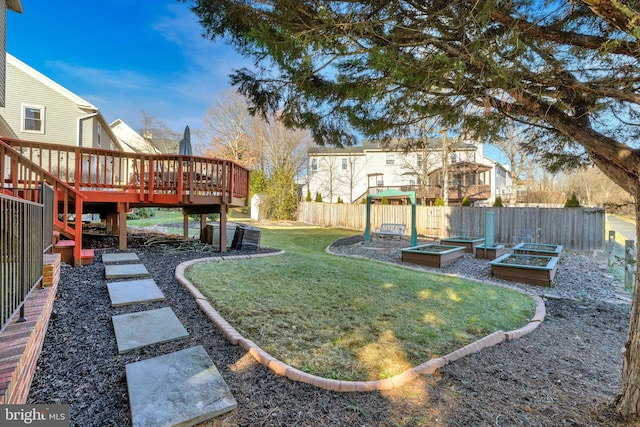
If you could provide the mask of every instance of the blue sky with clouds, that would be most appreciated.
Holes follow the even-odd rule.
[[[170,0],[105,0],[98,2],[72,0],[56,1],[22,0],[23,14],[7,12],[7,51],[30,66],[98,107],[108,123],[120,117],[136,131],[143,127],[141,110],[163,121],[180,133],[186,124],[195,129],[202,128],[203,117],[220,93],[230,88],[228,76],[233,69],[250,64],[222,42],[213,44],[201,36],[202,30],[188,4]]]
[[[142,111],[163,121],[172,129],[181,133],[186,124],[193,130],[202,129],[204,116],[220,94],[230,89],[229,76],[232,70],[252,64],[223,42],[212,43],[202,37],[202,29],[188,4],[172,0],[104,0],[97,2],[74,0],[55,1],[33,0],[22,0],[23,14],[7,11],[7,51],[30,66],[98,107],[108,123],[120,118],[138,132],[143,126]],[[501,162],[506,160],[493,147],[487,146],[484,153]]]

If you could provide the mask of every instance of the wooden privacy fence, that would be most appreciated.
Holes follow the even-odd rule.
[[[419,236],[436,239],[454,236],[485,236],[485,212],[494,211],[495,242],[501,244],[514,244],[524,242],[558,244],[567,249],[583,250],[603,249],[605,241],[605,208],[537,208],[533,207],[513,208],[439,207],[417,206],[416,227]],[[338,204],[307,202],[300,202],[298,210],[298,220],[308,224],[365,231],[366,225],[366,206],[362,204]],[[377,204],[371,206],[371,229],[386,223],[405,223],[409,234],[411,221],[411,205],[385,205]]]

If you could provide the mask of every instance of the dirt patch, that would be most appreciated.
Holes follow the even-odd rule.
[[[195,245],[190,250],[179,244],[146,245],[153,236],[137,233],[129,238],[129,249],[137,253],[166,297],[165,302],[111,309],[100,255],[105,251],[114,252],[115,243],[102,236],[90,237],[93,247],[109,247],[97,250],[97,260],[93,265],[79,268],[63,267],[58,295],[29,397],[29,403],[63,403],[71,405],[71,424],[75,426],[131,426],[125,371],[126,364],[198,345],[203,346],[225,379],[238,403],[238,409],[204,424],[216,426],[577,426],[624,426],[609,406],[619,389],[622,360],[620,354],[629,321],[629,306],[592,300],[546,299],[548,317],[534,332],[522,338],[489,348],[444,367],[434,376],[422,377],[403,387],[387,392],[339,393],[322,390],[278,376],[256,362],[239,347],[230,345],[201,312],[191,297],[174,279],[174,269],[181,261],[208,256],[216,256],[217,252]],[[111,320],[112,315],[170,306],[190,333],[188,339],[152,346],[118,356]]]

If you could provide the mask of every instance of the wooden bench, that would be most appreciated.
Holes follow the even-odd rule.
[[[383,223],[381,226],[375,229],[374,234],[379,238],[384,238],[388,237],[392,238],[395,237],[402,238],[405,234],[406,228],[406,224]]]

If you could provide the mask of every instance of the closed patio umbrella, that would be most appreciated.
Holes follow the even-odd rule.
[[[192,154],[192,150],[190,138],[190,130],[188,124],[185,128],[184,135],[182,139],[180,140],[178,150],[178,154],[181,155],[191,156]]]

